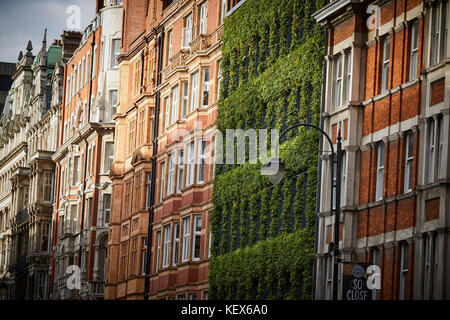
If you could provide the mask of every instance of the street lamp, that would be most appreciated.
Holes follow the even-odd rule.
[[[337,134],[337,153],[334,152],[334,147],[331,139],[327,133],[322,129],[312,124],[300,123],[292,126],[283,131],[280,136],[278,141],[282,140],[286,133],[293,129],[300,127],[309,127],[318,130],[327,140],[331,148],[331,161],[332,159],[331,174],[330,211],[335,214],[334,233],[334,241],[329,245],[334,254],[333,285],[333,299],[337,301],[338,293],[338,274],[339,252],[340,200],[341,192],[340,182],[341,178],[342,143],[341,145],[342,136],[341,138],[340,129]],[[285,163],[278,158],[272,158],[265,166],[261,168],[261,174],[266,175],[269,180],[272,184],[279,184],[283,178],[286,172]],[[334,187],[336,190],[336,197],[334,202],[333,193]],[[334,168],[334,164],[336,164],[336,173]],[[334,174],[336,174],[336,180],[334,180]],[[275,147],[278,148],[278,142]]]

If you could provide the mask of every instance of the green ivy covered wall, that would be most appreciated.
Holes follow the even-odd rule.
[[[314,254],[314,242],[319,134],[314,130],[301,128],[288,134],[280,149],[280,156],[286,164],[287,174],[279,185],[273,186],[260,172],[261,164],[216,164],[213,199],[214,208],[211,214],[212,239],[210,269],[210,299],[309,299],[312,291],[312,270]],[[219,102],[217,126],[225,137],[225,129],[285,129],[299,121],[319,125],[324,36],[322,27],[316,24],[311,15],[326,1],[290,0],[248,0],[225,20],[221,62],[223,77]]]

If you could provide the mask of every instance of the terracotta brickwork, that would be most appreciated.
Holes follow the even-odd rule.
[[[340,248],[345,260],[357,260],[378,263],[381,269],[382,287],[377,294],[377,299],[402,299],[423,298],[426,293],[423,289],[423,276],[424,232],[434,239],[449,237],[436,231],[437,226],[443,224],[440,219],[443,203],[439,197],[449,187],[437,184],[448,175],[446,161],[449,150],[443,146],[448,139],[446,81],[443,64],[438,64],[445,56],[445,48],[435,48],[446,43],[443,38],[433,44],[428,34],[433,12],[446,9],[441,0],[427,8],[423,1],[392,0],[381,3],[369,2],[362,5],[347,5],[339,8],[343,1],[332,2],[316,13],[317,19],[327,26],[327,66],[323,120],[325,129],[336,143],[336,131],[344,120],[344,128],[342,148],[346,156],[346,166],[343,170],[345,197],[342,201],[341,222],[343,233]],[[330,212],[329,197],[330,162],[325,157],[322,165],[321,204],[319,210],[323,215],[318,239],[325,239],[319,245],[318,279],[316,285],[316,296],[322,298],[329,295],[324,284],[328,258],[329,229],[334,223],[334,213]],[[364,29],[368,15],[363,14],[371,3],[379,7],[379,29]],[[442,283],[437,285],[433,298],[443,297],[443,287],[450,287],[450,275],[441,275]],[[437,152],[434,145],[439,145]]]

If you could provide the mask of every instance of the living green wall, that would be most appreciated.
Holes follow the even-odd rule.
[[[290,131],[281,147],[280,156],[286,164],[287,174],[279,185],[273,186],[260,172],[261,164],[216,164],[213,199],[214,208],[211,213],[212,239],[210,269],[210,299],[309,299],[311,294],[314,242],[319,134],[315,130],[301,129]],[[319,125],[324,40],[322,27],[315,23],[311,14],[323,5],[325,1],[291,0],[248,0],[225,20],[222,50],[222,65],[223,78],[219,101],[217,127],[225,136],[225,129],[275,128],[281,131],[301,121]]]

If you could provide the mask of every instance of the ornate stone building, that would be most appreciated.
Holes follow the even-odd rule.
[[[52,299],[102,299],[104,295],[104,286],[111,198],[111,182],[109,178],[110,167],[113,159],[114,146],[113,142],[114,124],[112,117],[116,110],[119,72],[117,58],[120,48],[122,9],[121,1],[97,1],[96,15],[91,24],[85,29],[72,57],[65,61],[64,88],[63,100],[61,106],[61,133],[57,149],[51,158],[56,164],[56,196],[53,214],[53,243],[52,276],[50,289]],[[69,266],[79,267],[81,271],[81,288],[69,287],[67,279],[74,271]]]

